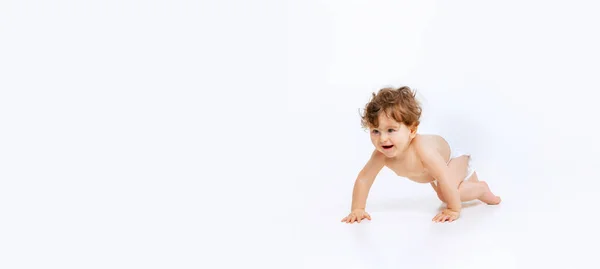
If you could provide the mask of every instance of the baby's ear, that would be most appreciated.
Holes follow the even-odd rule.
[[[413,138],[416,136],[418,128],[418,125],[416,124],[409,128],[410,130],[410,137]]]

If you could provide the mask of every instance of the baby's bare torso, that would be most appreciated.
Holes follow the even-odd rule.
[[[428,183],[435,180],[430,174],[424,166],[421,160],[416,153],[413,143],[411,143],[403,156],[386,160],[386,166],[393,171],[396,175],[407,178],[418,183]],[[451,150],[447,141],[442,137],[438,135],[418,135],[422,141],[422,142],[434,145],[434,146],[447,163],[450,159]]]

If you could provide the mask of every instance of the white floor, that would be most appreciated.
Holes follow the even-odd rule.
[[[366,209],[372,215],[372,220],[352,224],[340,223],[341,219],[349,212],[352,178],[340,185],[337,174],[346,174],[339,161],[324,161],[332,167],[321,166],[322,176],[301,185],[304,195],[302,202],[304,215],[292,223],[296,240],[286,248],[293,252],[294,264],[300,268],[538,268],[554,265],[564,268],[597,268],[595,262],[596,244],[600,238],[596,215],[598,191],[591,179],[575,183],[576,178],[594,177],[598,174],[588,163],[573,164],[578,159],[556,154],[554,161],[537,153],[532,153],[540,157],[536,161],[532,160],[530,172],[520,174],[507,169],[503,172],[481,163],[480,175],[503,200],[500,205],[490,206],[477,201],[465,203],[460,219],[452,223],[434,223],[430,221],[442,205],[428,184],[417,184],[395,176],[385,169],[372,187]],[[547,160],[546,170],[541,169],[542,160]],[[584,169],[573,170],[572,166]],[[316,185],[320,180],[323,185]]]
[[[340,219],[347,213],[347,206],[327,206],[326,201],[322,201],[325,208],[313,212],[299,222],[298,227],[302,268],[537,268],[541,266],[557,265],[563,268],[595,268],[594,259],[599,232],[593,216],[595,209],[593,197],[585,197],[585,191],[575,193],[570,190],[559,192],[520,193],[506,188],[501,194],[504,200],[500,206],[490,206],[477,202],[467,203],[460,219],[452,223],[432,223],[431,219],[441,207],[433,193],[429,195],[400,195],[396,198],[376,199],[367,206],[373,220],[352,224],[340,223]],[[588,248],[584,246],[586,242],[591,243]]]
[[[440,205],[430,187],[409,182],[384,171],[374,184],[366,207],[373,219],[359,224],[346,224],[339,221],[347,214],[352,180],[334,174],[347,174],[356,169],[333,166],[310,179],[302,172],[296,181],[287,173],[281,173],[279,177],[259,177],[259,173],[243,175],[248,170],[228,172],[224,169],[211,180],[197,180],[203,178],[193,166],[177,164],[182,158],[175,162],[164,161],[145,171],[138,167],[117,171],[101,180],[82,179],[66,165],[44,175],[22,169],[23,180],[5,181],[2,188],[2,220],[0,232],[3,268],[318,268],[538,268],[555,265],[565,268],[597,268],[595,257],[599,236],[597,218],[597,190],[593,182],[599,177],[591,168],[579,170],[570,177],[554,168],[557,177],[537,178],[521,178],[511,181],[486,173],[491,186],[504,199],[500,206],[488,206],[478,203],[468,203],[457,222],[443,224],[430,222]],[[170,177],[163,173],[178,170],[185,172]],[[57,179],[61,175],[69,176],[69,181]],[[18,179],[20,174],[13,169],[13,178]],[[589,180],[575,181],[587,175]]]

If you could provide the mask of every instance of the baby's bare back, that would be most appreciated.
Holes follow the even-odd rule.
[[[434,179],[423,165],[422,161],[418,156],[414,147],[413,142],[411,143],[406,151],[403,155],[396,158],[386,160],[386,166],[393,171],[396,175],[407,178],[418,183],[428,183],[433,181]],[[431,134],[419,134],[418,136],[422,143],[426,143],[434,147],[437,151],[444,159],[446,163],[450,160],[451,149],[447,141],[442,136]]]

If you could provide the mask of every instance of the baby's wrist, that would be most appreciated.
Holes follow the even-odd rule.
[[[458,209],[447,208],[446,210],[457,214],[460,214],[461,210],[460,208]]]
[[[446,209],[452,211],[456,212],[460,212],[462,208],[461,204],[451,204],[453,205],[448,204],[446,207]]]

